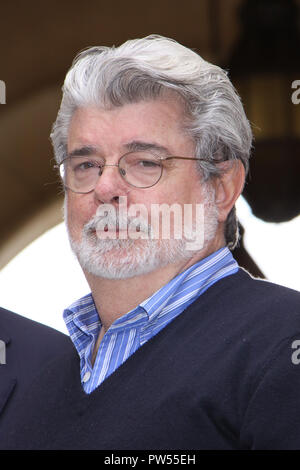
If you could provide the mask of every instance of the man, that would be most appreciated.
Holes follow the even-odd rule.
[[[11,448],[58,449],[261,449],[296,448],[300,446],[299,398],[300,372],[295,353],[300,339],[300,293],[260,280],[255,280],[237,264],[229,251],[237,244],[236,200],[242,191],[247,171],[252,139],[251,131],[240,101],[225,72],[202,59],[194,52],[172,40],[157,36],[129,41],[117,48],[96,47],[80,53],[66,77],[61,107],[52,133],[54,150],[66,192],[65,211],[69,238],[91,288],[91,294],[76,302],[63,313],[77,351],[64,361],[52,365],[33,388],[19,415],[19,431],[8,431],[7,446]]]
[[[71,342],[67,336],[55,330],[2,308],[0,308],[0,441],[1,442],[3,433],[5,436],[6,427],[10,421],[15,419],[16,402],[23,400],[26,390],[45,366],[53,360],[72,349]]]

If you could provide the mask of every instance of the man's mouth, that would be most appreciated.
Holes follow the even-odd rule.
[[[89,222],[84,229],[85,234],[91,239],[100,239],[104,240],[108,238],[125,240],[126,239],[136,239],[141,237],[145,238],[143,235],[145,232],[147,236],[150,228],[144,224],[144,225],[137,220],[133,219],[129,220],[130,219],[118,221],[120,220],[107,221],[102,219],[98,219],[97,221]]]
[[[120,228],[118,224],[114,227],[110,227],[110,229],[106,224],[103,230],[105,232],[110,232],[108,231],[115,233],[123,232],[127,232],[128,234],[128,226],[125,227],[127,228]],[[136,232],[140,232],[140,226],[136,226],[135,229]],[[96,230],[95,231],[96,233]]]

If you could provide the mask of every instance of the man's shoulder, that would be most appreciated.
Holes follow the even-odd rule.
[[[300,292],[295,290],[269,281],[264,279],[254,277],[243,268],[239,268],[237,272],[221,280],[221,282],[216,284],[216,288],[220,290],[220,294],[225,299],[229,298],[237,304],[250,305],[260,305],[268,308],[272,305],[278,307],[285,306],[296,307],[300,315]]]
[[[53,328],[32,320],[10,311],[0,308],[0,338],[6,345],[6,368],[15,373],[20,377],[31,370],[34,371],[39,368],[46,362],[72,349],[73,345],[69,337]]]
[[[238,272],[220,280],[211,287],[191,305],[191,313],[193,317],[193,327],[203,331],[204,324],[207,331],[214,330],[214,337],[219,334],[223,338],[239,338],[245,342],[250,341],[255,347],[267,350],[275,346],[285,339],[300,335],[300,292],[263,280],[252,277],[248,272],[239,268]]]
[[[2,352],[2,363],[0,366],[0,414],[1,428],[4,429],[5,420],[10,420],[14,414],[15,405],[18,399],[21,400],[26,389],[43,369],[47,368],[48,364],[69,352],[74,348],[68,336],[54,329],[2,308],[0,308],[0,340],[5,343],[5,348]]]
[[[279,312],[283,309],[288,314],[288,308],[300,315],[300,292],[295,290],[269,281],[264,279],[254,277],[241,267],[234,277],[232,279],[232,286],[236,285],[236,289],[234,289],[234,297],[237,301],[239,299],[242,303],[249,302],[250,305],[256,306],[268,310],[272,307],[275,311]]]
[[[246,269],[240,267],[237,273],[237,277],[245,282],[249,282],[254,286],[255,286],[259,289],[269,289],[280,292],[283,294],[295,296],[299,298],[300,296],[300,292],[291,288],[284,286],[274,282],[269,281],[268,279],[264,279],[259,277],[256,277],[249,273]]]
[[[40,343],[47,341],[57,343],[57,345],[65,343],[68,338],[68,336],[51,327],[25,317],[19,314],[0,307],[0,334],[2,334],[10,339],[17,339],[22,341],[22,343],[27,342],[31,344],[35,342]]]

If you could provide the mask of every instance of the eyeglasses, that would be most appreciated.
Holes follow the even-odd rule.
[[[119,173],[124,180],[130,185],[137,188],[149,188],[158,183],[162,176],[163,170],[163,162],[173,159],[190,160],[200,160],[204,161],[205,159],[176,156],[160,157],[149,151],[136,151],[127,153],[120,158],[118,164],[106,164],[104,159],[98,157],[84,156],[73,156],[65,158],[57,167],[58,168],[65,188],[77,193],[88,193],[94,190],[100,176],[102,175],[104,167],[113,166],[118,167]]]

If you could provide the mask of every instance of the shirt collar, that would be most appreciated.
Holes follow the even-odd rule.
[[[191,285],[192,279],[195,278],[198,289],[204,288],[222,267],[230,262],[235,262],[230,251],[226,246],[217,251],[186,269],[186,270],[175,277],[172,280],[142,302],[134,309],[116,320],[110,328],[115,329],[129,327],[140,322],[150,321],[154,321],[168,303],[171,297],[175,297],[179,288],[182,295],[185,283]],[[76,344],[76,339],[82,335],[86,335],[86,339],[97,336],[101,328],[101,322],[91,293],[75,302],[63,312],[63,316],[72,340]]]
[[[174,297],[180,288],[180,294],[181,296],[184,289],[185,284],[191,285],[190,281],[194,278],[197,278],[196,282],[199,289],[204,288],[216,274],[223,266],[229,262],[235,262],[231,253],[227,247],[223,247],[210,255],[194,264],[175,277],[167,284],[141,303],[140,306],[145,309],[151,321],[158,316],[161,311],[168,303],[171,297]]]

